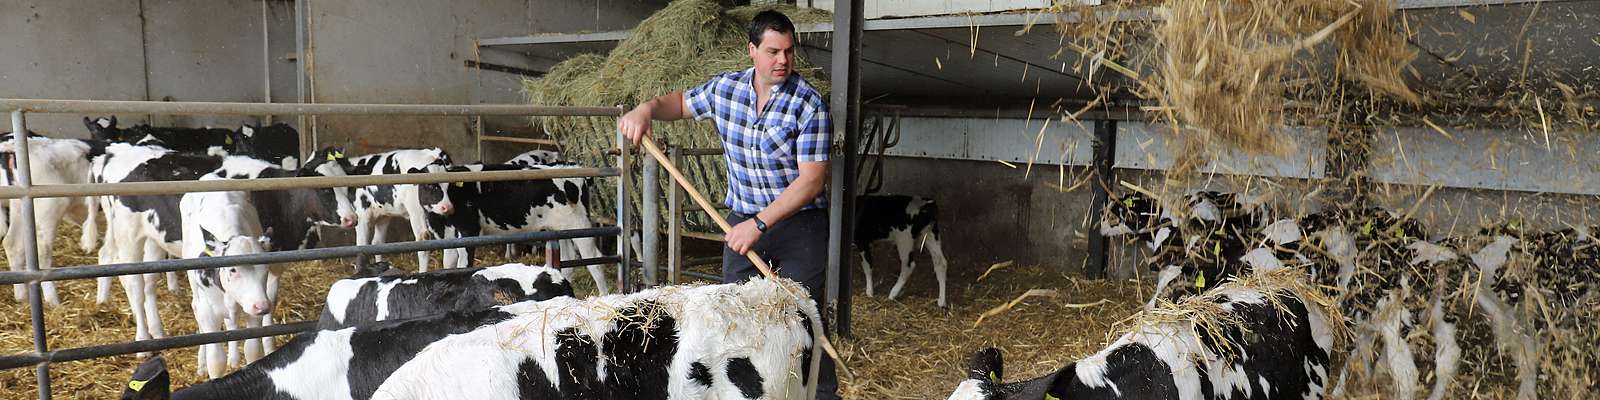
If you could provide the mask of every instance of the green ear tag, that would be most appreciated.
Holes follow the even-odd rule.
[[[145,381],[133,380],[128,383],[128,387],[132,390],[137,392],[138,391],[142,391],[142,388],[149,382]]]
[[[1200,288],[1205,288],[1206,286],[1206,281],[1204,275],[1198,275],[1196,280],[1195,283],[1195,287]]]
[[[1132,197],[1124,199],[1123,204],[1128,208],[1132,208],[1134,204],[1133,205],[1134,201],[1135,200],[1131,198]]]
[[[998,379],[995,373],[996,372],[991,371],[988,375],[990,381],[993,382],[998,381]]]
[[[1368,220],[1362,228],[1362,234],[1371,234],[1373,230],[1374,226],[1374,220]]]
[[[1220,242],[1215,242],[1214,244],[1213,251],[1213,255],[1215,256],[1219,256],[1221,250],[1220,246]]]
[[[1044,400],[1060,400],[1059,398],[1049,393],[1045,393],[1044,396]]]
[[[225,144],[230,145],[232,145],[234,141],[233,140],[231,136],[225,136]]]
[[[327,160],[330,161],[335,161],[339,158],[333,153],[329,153],[327,156]]]

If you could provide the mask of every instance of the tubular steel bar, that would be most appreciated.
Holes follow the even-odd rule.
[[[252,328],[163,338],[59,350],[32,354],[19,354],[0,357],[0,370],[11,369],[33,364],[45,365],[52,363],[83,360],[87,359],[154,351],[262,337],[301,333],[312,330],[316,327],[317,321],[302,321],[294,323],[274,325]]]
[[[16,239],[21,241],[26,269],[27,273],[38,273],[39,263],[36,237],[34,196],[21,197],[19,209],[20,221],[15,221],[26,234]],[[21,110],[11,112],[13,137],[17,144],[16,148],[17,168],[17,186],[27,192],[31,187],[31,172],[30,151],[25,116]],[[30,307],[31,327],[35,352],[44,353],[48,351],[48,343],[45,334],[41,284],[37,282],[29,282],[26,288],[26,293]],[[49,400],[51,396],[48,364],[39,364],[36,369],[39,398],[43,400]]]
[[[193,181],[172,181],[82,184],[44,185],[28,187],[0,187],[0,199],[19,198],[29,195],[33,197],[70,197],[112,195],[150,195],[218,191],[254,191],[308,188],[343,187],[406,184],[420,184],[471,181],[500,181],[616,176],[618,170],[610,168],[571,168],[562,169],[399,174],[316,177],[273,178],[244,180],[240,179]]]
[[[641,185],[642,205],[640,226],[642,242],[639,256],[643,266],[643,277],[645,284],[654,286],[658,283],[657,270],[659,263],[657,252],[659,244],[659,227],[660,213],[657,203],[659,194],[658,163],[654,158],[643,157]]]
[[[681,272],[683,268],[682,243],[683,213],[682,204],[683,190],[676,181],[670,181],[668,185],[669,189],[667,194],[668,210],[668,247],[667,251],[668,283],[675,285],[681,281]],[[682,153],[683,149],[669,146],[668,150],[671,161],[674,165],[681,165],[683,160]]]
[[[473,116],[490,115],[513,116],[579,116],[614,117],[619,115],[615,107],[567,107],[504,105],[434,105],[412,104],[334,104],[207,102],[170,102],[79,100],[14,99],[0,99],[0,110],[40,113],[106,113],[123,112],[156,114],[253,115],[270,114],[289,115],[387,115],[432,116]]]
[[[390,254],[506,244],[615,235],[620,231],[618,227],[599,227],[573,230],[528,232],[512,234],[378,244],[363,246],[347,246],[274,252],[232,256],[207,257],[188,259],[172,259],[155,261],[53,269],[41,271],[0,272],[0,284],[11,284],[93,278],[145,273],[154,273],[250,264],[269,264],[379,254]],[[572,266],[571,260],[562,264]]]
[[[617,181],[616,214],[616,224],[620,230],[617,242],[617,253],[621,260],[618,269],[618,282],[621,292],[630,293],[627,270],[630,266],[631,258],[628,250],[630,239],[628,218],[629,200],[627,191],[631,175],[629,164],[629,151],[619,151],[617,155],[617,168],[619,172]],[[619,149],[628,149],[629,141],[619,128],[616,132],[617,145]],[[622,116],[627,110],[621,106],[611,109],[611,115]]]

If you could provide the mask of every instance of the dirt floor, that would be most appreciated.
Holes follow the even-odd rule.
[[[899,300],[883,299],[898,272],[896,268],[877,268],[877,297],[865,297],[860,288],[865,283],[859,273],[851,274],[856,290],[852,336],[835,339],[847,370],[841,372],[842,392],[847,399],[944,399],[962,378],[970,353],[986,347],[999,347],[1006,357],[1006,380],[1018,380],[1046,374],[1107,344],[1120,330],[1120,323],[1137,311],[1145,297],[1136,281],[1093,281],[1063,274],[1064,268],[1044,266],[1014,266],[995,269],[979,280],[990,265],[950,265],[949,309],[937,307],[935,280],[925,255],[919,257],[921,267]],[[120,285],[108,305],[95,306],[93,281],[75,281],[62,284],[63,306],[46,311],[50,348],[58,349],[132,340],[132,323]],[[52,366],[52,389],[58,398],[114,398],[138,361],[132,355],[84,361],[59,363]],[[319,316],[327,284],[349,273],[349,263],[335,261],[292,263],[287,269],[277,316],[280,321],[311,320]],[[28,307],[10,300],[0,300],[0,354],[25,353],[32,349]],[[172,293],[161,288],[162,315],[169,336],[196,332],[186,292]],[[0,371],[0,399],[23,399],[37,397],[32,368]],[[1506,385],[1502,375],[1479,379],[1467,374],[1454,394],[1456,398],[1501,398]],[[174,387],[186,386],[199,380],[194,348],[163,351],[174,374]],[[986,311],[1005,304],[1031,289],[1055,289],[1054,297],[1032,297],[1005,311],[977,321]],[[63,266],[93,263],[94,258],[65,247],[56,261]],[[480,265],[495,265],[504,261],[498,251],[480,250]],[[592,281],[582,272],[573,280],[581,295],[592,293]],[[390,260],[409,270],[415,256],[400,255]],[[713,273],[713,266],[696,269]],[[1377,394],[1357,398],[1382,398]]]

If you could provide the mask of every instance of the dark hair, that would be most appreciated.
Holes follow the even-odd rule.
[[[772,10],[768,10],[757,13],[752,19],[748,29],[748,35],[749,43],[753,45],[760,45],[764,33],[769,30],[782,34],[793,34],[796,29],[791,20],[786,16],[780,12]]]

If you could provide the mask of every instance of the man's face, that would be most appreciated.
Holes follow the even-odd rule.
[[[749,45],[749,53],[753,61],[759,84],[766,86],[777,84],[787,78],[792,71],[790,69],[794,54],[794,42],[792,33],[780,33],[770,30],[763,32],[761,43]]]

